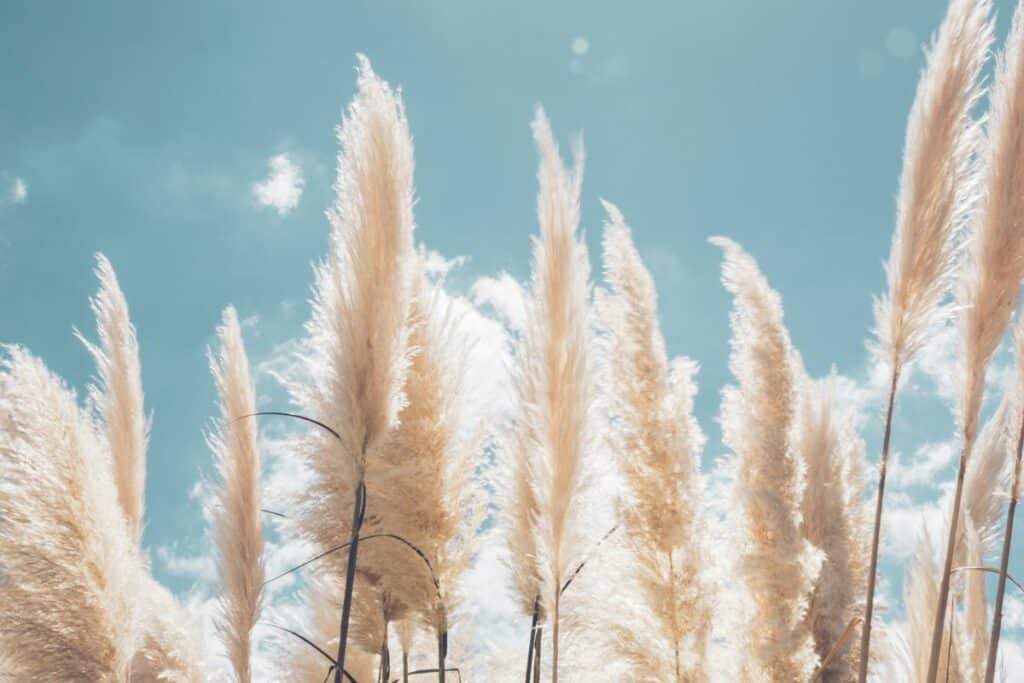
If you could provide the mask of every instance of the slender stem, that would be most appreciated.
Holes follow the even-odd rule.
[[[341,675],[340,671],[344,666],[353,592],[360,532],[365,510],[366,489],[362,473],[360,473],[360,479],[357,485],[354,507],[351,539],[350,543],[340,628],[337,662],[338,669],[335,676],[335,683],[341,683]]]
[[[962,501],[967,462],[970,452],[971,440],[965,435],[963,447],[961,452],[949,529],[943,570],[938,595],[931,647],[928,674],[925,680],[929,683],[934,683],[937,679],[950,586],[953,556],[955,550],[958,532],[960,511]]]
[[[1018,488],[1020,480],[1022,463],[1022,452],[1024,452],[1024,419],[1023,417],[1018,437],[1016,459],[1013,481],[1007,513],[994,610],[986,667],[985,683],[993,683],[995,674],[1005,592],[1009,558],[1011,547]]]
[[[380,679],[382,683],[387,683],[390,678],[390,653],[388,643],[388,621],[384,620],[384,634],[381,648]]]
[[[540,683],[541,675],[541,660],[542,630],[538,628],[535,632],[534,662],[533,683]]]
[[[552,666],[551,683],[558,683],[559,632],[559,624],[560,606],[561,590],[555,593],[552,623]]]
[[[882,451],[879,469],[879,481],[877,491],[870,560],[867,579],[867,593],[861,638],[858,678],[859,683],[864,683],[867,679],[872,622],[882,513],[892,426],[892,419],[900,368],[894,364],[886,414]]]
[[[533,666],[534,652],[534,647],[536,636],[537,626],[539,615],[539,596],[535,599],[530,631],[530,641],[528,651],[526,674],[525,679],[525,683],[531,683]]]
[[[409,676],[408,659],[408,653],[403,649],[402,658],[402,672],[403,670],[402,679],[403,683],[408,683]]]
[[[821,680],[827,668],[835,657],[841,652],[843,647],[853,634],[857,625],[862,621],[862,617],[853,617],[843,632],[833,645],[825,657],[822,661],[812,679],[812,683]]]
[[[447,631],[440,631],[438,634],[438,676],[439,683],[445,683],[446,677],[446,668],[445,664],[447,651],[447,644],[448,636]]]

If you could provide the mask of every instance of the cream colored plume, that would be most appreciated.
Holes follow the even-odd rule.
[[[868,562],[867,524],[862,503],[863,493],[864,444],[853,424],[853,415],[838,406],[833,377],[817,382],[807,380],[803,383],[799,424],[798,448],[804,459],[806,486],[801,504],[803,536],[823,553],[823,565],[810,600],[807,616],[813,635],[816,654],[823,660],[838,642],[852,619],[859,615],[862,607],[865,575]],[[857,677],[857,645],[850,639],[824,671],[824,680],[847,681]]]
[[[277,641],[280,646],[280,663],[277,680],[301,683],[321,683],[325,682],[338,643],[338,615],[341,609],[342,589],[337,577],[318,572],[307,582],[303,592],[304,618],[303,623],[291,626],[292,630],[310,640],[331,656],[332,660],[326,658],[314,648],[291,635],[282,633]],[[376,680],[376,656],[353,647],[346,655],[345,670],[361,683]]]
[[[709,664],[706,650],[712,606],[702,575],[705,557],[702,522],[699,518],[701,485],[698,463],[704,437],[692,413],[697,364],[689,359],[677,359],[669,366],[659,325],[654,283],[631,239],[630,230],[618,208],[605,201],[604,272],[612,290],[599,309],[607,339],[607,382],[612,400],[608,424],[617,426],[611,438],[613,452],[617,452],[628,492],[622,506],[623,531],[634,592],[624,596],[625,605],[616,610],[616,630],[610,647],[615,658],[630,661],[630,674],[641,680],[676,682],[706,680]]]
[[[139,591],[140,562],[134,540],[120,507],[106,444],[92,420],[77,406],[74,394],[38,360],[19,347],[9,347],[0,372],[0,520],[0,566],[4,571],[0,589],[0,646],[27,681],[88,681],[120,683],[126,680],[137,643]]]
[[[940,303],[949,288],[954,257],[954,235],[965,219],[976,193],[972,159],[981,132],[971,113],[980,95],[979,73],[985,62],[992,37],[989,0],[952,0],[941,28],[935,38],[918,85],[916,96],[908,120],[896,226],[886,272],[889,292],[874,305],[878,358],[898,373],[920,347],[940,314]]]
[[[90,398],[101,416],[111,454],[118,501],[128,522],[130,532],[137,545],[141,540],[144,505],[146,456],[149,426],[144,411],[139,352],[135,329],[130,319],[128,307],[111,264],[102,254],[97,254],[96,274],[100,282],[100,289],[91,302],[98,329],[99,343],[94,345],[76,330],[76,335],[84,343],[95,359],[99,382],[89,389]]]
[[[749,653],[745,669],[750,680],[792,681],[809,679],[818,664],[811,628],[804,619],[822,560],[820,552],[801,535],[801,502],[804,490],[802,466],[794,436],[803,370],[783,323],[781,298],[769,286],[754,260],[733,241],[721,237],[710,240],[724,250],[723,283],[735,298],[731,322],[733,334],[730,367],[739,384],[723,392],[722,421],[725,444],[738,456],[738,485],[746,543],[739,566],[754,605],[742,651]]]
[[[296,446],[313,475],[302,499],[294,502],[297,521],[294,530],[324,550],[348,539],[351,532],[353,498],[367,458],[380,448],[405,402],[402,389],[409,360],[407,320],[413,252],[413,145],[399,94],[373,72],[367,59],[359,56],[358,89],[338,133],[342,150],[338,161],[336,206],[330,213],[331,230],[329,255],[316,269],[312,320],[308,322],[305,359],[308,381],[292,384],[293,397],[303,415],[323,422],[338,434],[339,440],[317,429]],[[345,564],[346,554],[337,552],[318,566],[333,572]]]
[[[142,578],[142,592],[146,597],[141,626],[141,643],[132,661],[131,674],[131,683],[201,683],[203,679],[203,664],[202,645],[197,639],[196,626],[187,612],[169,591],[150,577]]]
[[[1004,52],[998,61],[992,94],[981,182],[982,196],[969,238],[959,297],[963,309],[964,373],[960,410],[963,432],[968,446],[973,442],[984,385],[985,370],[1009,323],[1024,273],[1024,226],[1021,222],[1024,209],[1024,129],[1019,123],[1024,119],[1024,5],[1018,4]]]
[[[254,390],[237,314],[232,306],[224,311],[218,334],[220,345],[219,357],[211,357],[210,362],[220,401],[220,417],[216,431],[209,439],[215,458],[220,481],[217,506],[214,513],[221,587],[221,612],[216,624],[223,641],[237,681],[247,683],[252,679],[251,659],[251,633],[260,617],[265,576],[261,511],[261,468],[255,420],[249,416],[256,412]]]
[[[380,452],[380,456],[367,465],[367,486],[378,494],[369,500],[367,534],[376,531],[395,534],[414,545],[425,557],[393,539],[373,540],[361,546],[361,556],[371,570],[379,568],[383,588],[414,611],[436,633],[447,632],[460,599],[460,581],[477,546],[484,513],[482,493],[475,472],[475,460],[482,451],[479,425],[470,424],[465,382],[472,342],[463,317],[440,288],[421,274],[415,277],[414,297],[411,302],[411,346],[416,349],[406,377],[405,392],[409,400],[399,415],[399,423]]]
[[[1009,490],[1010,467],[1007,454],[1012,452],[1015,444],[1013,431],[1019,427],[1020,397],[1012,383],[1006,390],[1000,403],[981,431],[968,465],[964,483],[963,514],[959,521],[960,529],[953,561],[954,567],[983,565],[979,558],[989,557],[998,545],[1004,499],[1000,492]],[[949,620],[947,613],[940,672],[951,666],[951,674],[966,680],[976,680],[983,676],[988,638],[988,606],[983,575],[977,572],[958,572],[950,594],[963,609],[954,616],[956,645],[951,665],[947,663]],[[906,578],[905,599],[910,630],[910,643],[915,669],[915,680],[925,682],[931,643],[934,611],[940,577],[934,564],[932,541],[925,532]],[[948,509],[943,520],[942,535],[947,533],[950,519]]]
[[[519,414],[513,438],[514,478],[506,505],[511,560],[520,604],[529,616],[538,593],[553,635],[551,658],[555,669],[553,680],[557,681],[559,618],[559,589],[579,555],[579,499],[584,483],[583,459],[590,440],[589,414],[592,394],[588,350],[589,263],[586,248],[577,235],[580,184],[582,179],[582,152],[578,150],[573,171],[564,168],[546,116],[539,109],[533,123],[534,136],[540,154],[538,208],[541,237],[535,241],[532,297],[518,358],[517,388]]]

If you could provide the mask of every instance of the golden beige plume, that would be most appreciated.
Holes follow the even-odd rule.
[[[705,560],[700,508],[699,455],[705,439],[692,413],[697,364],[689,359],[675,359],[670,368],[658,322],[655,286],[633,243],[629,229],[619,209],[605,201],[604,272],[612,291],[599,308],[608,340],[606,365],[612,402],[608,424],[618,426],[611,438],[628,490],[621,511],[629,565],[636,576],[636,593],[625,599],[629,604],[617,617],[628,633],[618,633],[611,646],[617,657],[630,659],[632,675],[643,673],[643,680],[694,681],[705,678],[708,667],[706,648],[712,604],[701,576]],[[653,621],[654,629],[643,627]]]
[[[202,646],[197,637],[197,628],[190,615],[169,591],[150,577],[144,576],[141,590],[146,599],[141,618],[141,643],[133,658],[131,669],[131,683],[200,683],[203,679],[203,663]]]
[[[1024,3],[1018,3],[1004,52],[998,61],[991,99],[986,147],[982,154],[981,187],[982,193],[968,241],[959,294],[963,340],[963,372],[959,408],[962,448],[936,608],[929,671],[930,679],[937,669],[954,555],[967,463],[975,439],[987,365],[1004,334],[1012,314],[1024,272],[1024,227],[1021,222],[1024,215],[1024,128],[1019,124],[1024,117]]]
[[[358,557],[362,502],[366,500],[364,484],[365,464],[383,444],[404,403],[403,385],[409,360],[407,320],[413,250],[413,147],[400,95],[373,72],[367,59],[359,56],[358,89],[338,132],[342,150],[338,161],[336,206],[329,214],[331,225],[330,254],[316,270],[312,320],[308,323],[305,361],[309,381],[292,384],[293,398],[307,417],[321,422],[335,432],[313,431],[297,446],[311,474],[310,484],[295,505],[295,531],[322,551],[349,539],[352,543],[345,554],[336,553],[320,565],[323,572],[346,572],[337,660],[344,666],[352,588]]]
[[[221,611],[217,623],[218,632],[223,640],[237,682],[248,683],[252,678],[251,662],[251,633],[260,617],[265,576],[261,511],[261,468],[255,423],[249,416],[256,412],[254,390],[237,314],[232,306],[224,311],[218,334],[220,345],[219,357],[210,357],[210,364],[220,400],[220,419],[209,441],[215,455],[220,484],[214,518],[221,586]]]
[[[939,317],[940,303],[951,285],[955,230],[963,223],[974,196],[974,175],[971,161],[981,130],[970,114],[981,93],[979,74],[985,62],[992,37],[989,0],[952,0],[926,60],[908,120],[897,212],[897,221],[886,271],[889,292],[875,303],[875,333],[879,341],[875,348],[878,358],[898,374],[923,343]]]
[[[821,381],[805,380],[803,384],[797,442],[805,464],[805,478],[808,483],[801,503],[803,536],[823,553],[823,565],[811,596],[806,619],[812,630],[816,654],[824,661],[836,647],[836,652],[822,672],[824,680],[848,681],[856,678],[857,650],[841,640],[850,622],[858,616],[867,564],[866,523],[862,507],[864,444],[853,425],[853,414],[837,405],[834,376]]]
[[[138,578],[141,574],[137,549],[119,504],[109,455],[93,421],[77,406],[74,394],[38,360],[19,347],[8,347],[0,372],[0,534],[0,646],[27,681],[88,681],[124,683],[137,642]]]
[[[519,415],[514,433],[515,479],[506,508],[511,526],[509,533],[513,569],[516,573],[519,602],[530,611],[537,597],[551,625],[552,683],[558,678],[560,588],[578,555],[579,497],[584,486],[583,455],[588,446],[591,393],[590,361],[588,354],[589,263],[586,248],[577,235],[580,185],[582,180],[582,148],[577,145],[575,169],[564,169],[547,117],[539,108],[533,122],[534,137],[540,154],[538,206],[540,237],[534,241],[532,296],[519,354],[516,385]]]
[[[745,637],[749,654],[746,669],[755,680],[809,680],[818,663],[810,627],[804,618],[821,563],[821,553],[800,534],[803,485],[801,464],[793,437],[803,368],[784,327],[781,299],[771,288],[753,259],[733,241],[718,236],[710,241],[724,250],[723,285],[734,295],[730,367],[739,384],[723,391],[722,422],[725,443],[738,457],[738,486],[747,541],[740,560],[740,570],[750,592],[754,611]]]
[[[882,513],[894,403],[901,373],[907,362],[911,360],[942,315],[941,303],[951,283],[956,234],[968,215],[976,193],[976,166],[973,162],[981,127],[970,114],[980,95],[979,73],[984,64],[992,37],[989,0],[952,0],[928,55],[908,121],[896,227],[886,271],[889,292],[875,303],[875,332],[878,342],[871,346],[878,360],[889,368],[891,377],[876,499],[876,508],[868,571],[858,679],[863,683],[867,678]]]
[[[406,377],[405,391],[408,401],[399,416],[399,422],[379,456],[367,464],[367,488],[379,493],[368,501],[368,532],[394,533],[413,547],[407,546],[396,539],[376,540],[363,546],[370,569],[378,572],[384,590],[416,612],[438,638],[440,654],[460,601],[460,581],[474,553],[485,511],[473,461],[482,450],[479,427],[469,423],[465,378],[471,348],[464,318],[438,284],[431,284],[423,273],[416,275],[410,311],[411,345],[416,350]]]
[[[118,499],[136,544],[141,541],[145,488],[145,467],[149,425],[144,412],[139,351],[135,329],[131,321],[127,304],[111,264],[102,254],[97,254],[96,274],[100,282],[100,289],[91,302],[98,329],[99,343],[94,345],[76,330],[76,335],[85,345],[95,359],[99,382],[89,388],[90,397],[102,419],[111,454]]]

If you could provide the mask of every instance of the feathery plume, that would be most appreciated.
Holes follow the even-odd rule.
[[[893,408],[899,379],[904,366],[918,351],[942,314],[941,302],[951,285],[955,234],[967,216],[975,195],[973,156],[981,130],[970,114],[980,95],[979,74],[987,56],[992,34],[989,0],[952,0],[928,55],[908,121],[896,227],[886,271],[889,292],[875,303],[875,332],[878,342],[871,346],[877,358],[891,369],[891,380],[878,484],[858,676],[861,683],[867,678],[881,522]]]
[[[93,356],[97,365],[98,383],[89,387],[89,394],[102,419],[111,454],[118,499],[129,526],[129,531],[137,545],[141,540],[145,487],[145,465],[149,426],[144,413],[139,352],[135,329],[130,318],[127,303],[110,262],[101,254],[97,254],[96,274],[101,287],[90,303],[97,322],[99,343],[95,346],[76,330],[76,334]]]
[[[962,438],[962,448],[948,536],[933,629],[930,675],[936,671],[947,603],[967,462],[975,437],[987,365],[1009,323],[1024,273],[1024,230],[1021,223],[1024,207],[1024,129],[1019,125],[1024,115],[1024,3],[1018,3],[1004,53],[998,61],[992,96],[982,178],[982,195],[969,239],[959,295],[962,309],[963,356],[964,360],[959,413]]]
[[[232,306],[224,311],[218,334],[221,349],[218,358],[211,356],[210,364],[220,398],[221,414],[217,430],[209,439],[221,481],[215,518],[219,570],[221,583],[221,612],[216,625],[223,641],[237,682],[248,683],[251,679],[251,632],[260,617],[265,576],[261,511],[261,468],[254,421],[243,418],[256,412],[253,386],[237,314]]]
[[[741,558],[740,568],[751,594],[755,610],[746,637],[750,655],[747,672],[754,678],[780,681],[808,680],[818,664],[811,631],[804,618],[821,562],[820,553],[800,534],[803,473],[793,439],[803,367],[784,326],[781,299],[770,287],[754,260],[734,242],[717,236],[710,241],[724,250],[722,283],[734,297],[730,366],[739,384],[723,391],[722,421],[725,444],[739,457],[738,480],[748,544]]]
[[[807,618],[812,630],[816,654],[824,660],[839,641],[851,620],[859,613],[868,548],[863,539],[867,527],[862,508],[864,443],[856,432],[852,415],[836,406],[834,376],[819,382],[805,381],[798,430],[798,447],[804,458],[806,480],[814,483],[807,486],[801,503],[804,537],[824,553],[822,569],[810,600]],[[821,673],[825,680],[849,681],[854,678],[857,664],[856,648],[845,647],[845,655],[834,657]]]
[[[480,429],[468,423],[468,409],[465,385],[466,364],[471,350],[463,319],[442,290],[418,274],[410,308],[411,346],[416,349],[407,374],[405,388],[408,401],[399,415],[399,423],[376,459],[367,466],[367,487],[380,493],[368,503],[370,521],[365,530],[393,533],[412,544],[421,555],[401,543],[384,542],[365,545],[369,568],[380,567],[382,587],[418,613],[439,639],[446,638],[459,603],[459,582],[473,556],[483,515],[482,495],[475,476],[473,460],[481,449]]]
[[[199,683],[203,680],[201,644],[196,641],[195,626],[187,612],[167,589],[146,575],[142,580],[142,594],[147,596],[141,617],[142,642],[132,661],[131,670],[131,683]]]
[[[337,661],[344,667],[349,614],[365,492],[365,463],[381,446],[404,404],[403,386],[408,362],[408,309],[413,238],[413,147],[400,95],[374,73],[365,57],[359,56],[358,91],[338,132],[342,151],[338,159],[337,204],[329,214],[331,225],[330,254],[317,269],[312,319],[307,326],[309,352],[305,358],[311,381],[293,387],[293,396],[306,413],[336,431],[337,440],[317,430],[299,446],[314,477],[298,506],[298,532],[322,550],[338,545],[346,534],[351,542],[347,558],[334,556],[322,566],[346,573]],[[341,673],[336,671],[334,683],[341,683]]]
[[[699,513],[701,484],[697,462],[705,439],[692,413],[697,363],[681,357],[669,365],[658,321],[655,285],[632,241],[630,231],[619,209],[604,201],[607,218],[604,237],[605,276],[613,290],[601,307],[603,326],[608,335],[607,364],[613,403],[609,423],[619,426],[612,437],[629,492],[621,510],[630,566],[635,569],[638,594],[628,600],[631,609],[622,610],[623,617],[636,610],[643,613],[619,629],[612,646],[618,657],[632,661],[631,672],[638,680],[690,682],[706,677],[706,643],[709,632],[711,605],[700,575],[705,562]],[[642,628],[653,621],[654,630]]]
[[[110,460],[93,422],[77,405],[73,393],[38,360],[19,347],[10,347],[0,369],[0,510],[0,566],[4,580],[0,584],[0,651],[7,653],[22,676],[33,681],[92,681],[116,683],[126,680],[136,643],[136,610],[140,561],[117,498]]]
[[[551,625],[552,683],[557,683],[558,674],[560,589],[578,552],[578,498],[584,487],[583,457],[590,437],[588,428],[591,394],[587,318],[589,294],[589,264],[585,245],[578,239],[579,197],[582,174],[582,149],[577,146],[575,167],[571,172],[564,168],[546,116],[539,108],[533,122],[534,137],[540,154],[538,208],[541,237],[533,243],[534,266],[531,301],[520,350],[517,383],[519,417],[514,437],[515,477],[507,507],[512,564],[517,576],[518,601],[530,612],[536,600]]]

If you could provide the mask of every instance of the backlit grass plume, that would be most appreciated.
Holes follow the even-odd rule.
[[[982,194],[968,239],[967,254],[958,294],[962,309],[963,373],[961,380],[959,413],[962,439],[962,449],[940,584],[933,631],[930,678],[937,668],[947,601],[967,463],[975,438],[987,364],[1004,334],[1014,308],[1024,271],[1024,194],[1021,190],[1024,185],[1024,104],[1024,4],[1018,4],[1004,52],[998,62],[991,99],[986,145],[983,155]]]
[[[19,347],[8,347],[0,372],[0,562],[4,579],[0,586],[0,646],[27,681],[89,681],[117,683],[126,682],[138,635],[139,561],[134,541],[119,503],[109,455],[94,422],[77,406],[74,394],[38,360]]]
[[[987,56],[992,34],[989,0],[952,0],[927,59],[908,122],[895,232],[886,271],[889,292],[875,303],[875,357],[890,370],[890,387],[876,498],[876,510],[867,580],[867,595],[861,641],[859,681],[866,681],[871,634],[878,555],[893,409],[901,371],[917,352],[942,313],[940,305],[951,283],[955,232],[964,220],[975,193],[972,158],[980,132],[971,112],[980,95],[979,74]]]
[[[410,263],[413,252],[413,148],[402,102],[397,93],[373,72],[367,59],[360,57],[358,90],[338,133],[342,150],[338,160],[337,201],[329,216],[332,224],[328,257],[317,267],[312,319],[309,323],[306,361],[310,382],[293,387],[296,400],[306,415],[334,429],[338,438],[320,431],[313,432],[301,448],[313,479],[299,504],[297,529],[321,550],[351,539],[347,554],[324,563],[328,570],[346,572],[337,660],[344,665],[352,587],[357,563],[366,460],[381,446],[404,404],[403,386],[408,362],[407,308],[410,295]]]
[[[631,675],[640,681],[694,681],[707,679],[707,648],[712,604],[701,578],[705,562],[700,507],[699,455],[705,439],[692,413],[697,363],[681,358],[669,364],[657,318],[657,303],[653,279],[641,260],[621,213],[614,205],[604,203],[608,214],[604,237],[604,271],[612,290],[601,306],[602,322],[608,336],[608,386],[613,398],[610,423],[617,427],[611,439],[623,472],[628,493],[621,511],[629,559],[639,589],[623,612],[642,612],[635,618],[621,621],[612,645],[614,655],[631,663]]]
[[[579,496],[584,482],[583,461],[588,446],[591,385],[588,340],[589,264],[586,248],[577,235],[580,185],[582,180],[582,148],[577,147],[575,169],[564,168],[546,115],[539,109],[532,125],[540,157],[537,209],[541,236],[534,241],[532,297],[519,354],[517,385],[519,414],[514,437],[515,475],[506,509],[511,510],[510,547],[519,600],[529,615],[537,599],[550,626],[551,640],[552,683],[557,683],[558,669],[561,587],[579,556]]]
[[[821,563],[821,553],[801,535],[801,503],[804,487],[803,473],[794,437],[794,422],[797,416],[802,366],[784,326],[781,298],[772,290],[753,259],[732,241],[718,236],[710,241],[724,250],[723,284],[734,297],[730,367],[739,384],[723,391],[722,421],[725,444],[738,456],[738,488],[746,539],[739,566],[754,605],[740,651],[746,653],[745,668],[753,680],[793,681],[810,679],[818,663],[811,629],[804,618]]]
[[[468,358],[472,352],[464,318],[439,287],[418,274],[411,304],[411,346],[416,350],[406,376],[405,392],[408,400],[399,416],[399,422],[377,460],[368,464],[368,486],[379,494],[367,506],[373,523],[367,530],[396,534],[413,545],[423,556],[391,538],[365,545],[368,554],[382,570],[382,582],[435,634],[438,644],[438,668],[444,668],[447,637],[460,602],[460,582],[477,545],[484,512],[482,495],[474,471],[474,460],[481,453],[480,426],[471,423],[465,383]]]
[[[867,561],[866,520],[861,502],[863,492],[864,445],[853,424],[853,417],[838,404],[834,377],[815,382],[808,380],[803,383],[797,444],[804,460],[806,485],[801,503],[803,535],[824,554],[822,568],[812,594],[806,619],[813,633],[815,651],[822,662],[832,654],[832,658],[822,671],[823,680],[847,681],[855,679],[858,659],[856,647],[851,646],[849,640],[841,641],[851,621],[859,616]]]
[[[1010,434],[1018,415],[1020,401],[1011,383],[995,411],[983,428],[974,446],[964,481],[964,513],[959,519],[960,528],[953,563],[954,567],[981,566],[979,559],[991,554],[998,535],[1002,500],[998,492],[1006,489],[1008,481],[1007,453],[1011,451]],[[938,665],[939,680],[945,680],[946,670],[954,680],[981,680],[988,640],[983,624],[987,624],[987,604],[984,582],[970,570],[962,570],[952,585],[957,604],[964,609],[947,616],[943,631],[943,644]],[[914,665],[914,680],[927,682],[930,662],[933,611],[941,576],[933,561],[933,545],[926,529],[906,578],[905,598],[910,629],[910,643]],[[941,527],[943,534],[950,521],[948,511]],[[951,632],[955,647],[950,646]]]
[[[90,387],[90,397],[101,416],[112,459],[118,499],[129,526],[129,530],[137,545],[141,539],[144,506],[146,455],[149,426],[144,412],[139,351],[135,329],[130,319],[127,303],[110,262],[101,253],[97,257],[96,274],[100,282],[100,289],[91,303],[96,319],[99,343],[93,345],[80,333],[75,332],[95,358],[99,383]]]
[[[251,632],[260,617],[264,578],[263,539],[261,513],[261,469],[255,422],[245,418],[255,412],[254,391],[237,314],[233,307],[228,307],[224,312],[218,335],[220,346],[219,356],[210,358],[211,371],[214,377],[220,401],[220,418],[216,431],[209,439],[216,461],[220,482],[217,507],[214,513],[221,587],[221,611],[217,626],[232,666],[235,678],[240,683],[250,683],[253,674],[251,666]]]
[[[150,577],[145,577],[141,582],[141,592],[145,597],[145,604],[142,608],[141,642],[131,663],[132,683],[201,683],[203,679],[203,649],[196,637],[196,627],[191,616],[168,590]]]

